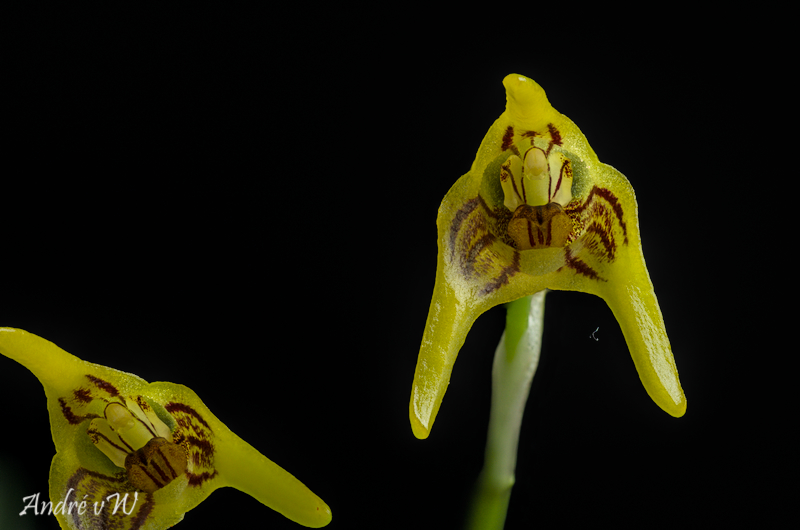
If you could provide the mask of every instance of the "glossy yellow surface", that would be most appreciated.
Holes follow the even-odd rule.
[[[642,253],[635,194],[628,180],[618,170],[600,162],[578,127],[551,106],[542,88],[532,80],[514,73],[504,79],[507,97],[507,108],[484,137],[470,171],[454,184],[440,204],[438,216],[438,253],[435,285],[414,377],[409,408],[412,429],[417,438],[427,438],[438,413],[459,351],[475,319],[487,309],[546,289],[581,291],[603,297],[619,322],[642,383],[654,402],[673,417],[684,415],[686,404],[662,316]],[[573,227],[565,241],[551,241],[544,217],[539,225],[534,218],[525,233],[533,244],[521,246],[519,232],[509,236],[510,207],[525,201],[509,199],[509,186],[501,183],[502,172],[522,174],[511,157],[523,158],[528,151],[536,154],[529,173],[557,179],[557,171],[542,168],[543,160],[569,161],[571,190],[548,200],[558,203],[570,200],[564,207]],[[557,190],[556,179],[541,189]],[[538,197],[529,202],[542,202]]]
[[[137,376],[81,360],[48,341],[19,329],[0,328],[0,353],[26,366],[44,385],[56,454],[53,458],[50,473],[50,496],[54,506],[72,490],[69,500],[86,500],[90,508],[85,514],[57,515],[61,528],[95,530],[114,528],[124,530],[143,528],[154,530],[168,528],[182,520],[185,513],[195,507],[217,488],[230,486],[250,494],[264,504],[303,526],[318,528],[331,522],[331,511],[325,503],[292,475],[268,459],[231,431],[213,415],[193,391],[182,385],[164,382],[148,383]],[[151,410],[171,429],[173,438],[188,454],[186,472],[177,471],[178,477],[151,493],[139,491],[127,480],[126,473],[90,440],[88,432],[91,421],[103,417],[108,403],[116,403],[117,410],[108,424],[126,427],[117,412],[134,401]],[[115,493],[130,493],[129,510],[135,493],[139,494],[134,513],[125,514],[121,507],[115,516],[106,508],[108,518],[94,517],[91,505]],[[241,526],[253,525],[251,521],[242,521]],[[167,460],[173,461],[176,456],[167,454]]]

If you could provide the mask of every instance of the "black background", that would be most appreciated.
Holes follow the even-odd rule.
[[[626,174],[637,192],[644,250],[689,404],[685,418],[672,419],[651,402],[638,379],[618,325],[603,301],[587,294],[555,292],[547,296],[543,357],[526,411],[507,529],[605,524],[653,527],[773,518],[780,499],[762,505],[753,495],[769,480],[757,478],[775,456],[752,450],[753,431],[779,436],[782,428],[764,425],[752,408],[741,325],[731,305],[741,291],[722,253],[748,237],[748,226],[726,230],[724,185],[738,154],[726,151],[758,127],[740,127],[741,80],[726,41],[709,39],[707,20],[676,19],[658,30],[638,24],[579,23],[571,18],[500,15],[473,28],[423,17],[361,13],[349,22],[325,13],[234,13],[205,6],[157,13],[37,12],[17,18],[7,40],[6,109],[0,269],[0,323],[40,335],[81,358],[137,374],[149,381],[166,380],[189,385],[227,426],[322,496],[334,513],[330,528],[459,528],[482,458],[488,418],[492,354],[505,324],[502,307],[482,315],[467,337],[430,439],[415,440],[408,421],[408,397],[435,276],[437,206],[450,186],[468,170],[484,133],[504,109],[503,76],[514,71],[541,83],[554,107],[579,124],[600,159]],[[18,517],[23,496],[46,491],[52,447],[42,387],[26,368],[2,358],[3,437],[0,446],[0,521],[12,528],[57,528],[53,517]],[[222,489],[187,514],[180,528],[298,528],[295,524],[236,490]]]

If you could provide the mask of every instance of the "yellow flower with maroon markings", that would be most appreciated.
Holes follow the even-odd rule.
[[[213,415],[193,391],[182,385],[164,382],[148,383],[137,376],[83,361],[38,336],[14,328],[0,328],[0,353],[19,362],[33,372],[44,386],[56,454],[51,463],[49,492],[53,505],[77,503],[69,510],[54,511],[62,528],[76,530],[127,530],[168,528],[182,520],[185,513],[195,507],[217,488],[231,486],[251,495],[264,504],[303,526],[318,528],[330,523],[331,513],[327,505],[298,480],[237,436]],[[84,500],[89,508],[77,509]]]
[[[438,216],[438,254],[435,286],[415,372],[409,410],[414,435],[426,439],[438,413],[458,353],[475,319],[489,308],[547,289],[580,291],[597,295],[606,301],[619,322],[641,380],[648,394],[664,410],[677,418],[685,413],[686,404],[662,316],[642,254],[636,198],[629,182],[621,173],[600,161],[577,126],[551,106],[542,88],[530,79],[513,73],[503,80],[507,96],[506,109],[484,137],[470,171],[454,184],[440,204]]]

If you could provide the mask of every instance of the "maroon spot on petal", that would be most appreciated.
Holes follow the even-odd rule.
[[[555,126],[551,123],[548,124],[548,129],[553,143],[557,145],[562,145],[562,138],[560,133]]]
[[[153,409],[152,408],[143,396],[136,396],[135,399],[136,402],[139,406],[144,412],[150,411]]]
[[[513,141],[514,131],[512,126],[508,126],[504,134],[502,139],[501,150],[504,151],[509,149],[513,145]]]
[[[91,401],[92,397],[91,393],[88,389],[80,388],[73,391],[73,393],[75,400],[83,403],[87,403]]]
[[[87,374],[86,377],[90,381],[98,388],[105,391],[110,395],[114,397],[120,396],[118,390],[110,383],[94,376]]]

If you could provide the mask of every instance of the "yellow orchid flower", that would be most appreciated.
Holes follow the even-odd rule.
[[[62,528],[76,530],[125,529],[163,529],[173,526],[217,488],[231,486],[251,495],[261,502],[301,525],[318,528],[331,522],[331,511],[325,503],[292,475],[268,459],[232,432],[214,416],[193,391],[182,385],[165,382],[148,383],[137,376],[81,360],[42,338],[19,329],[0,328],[0,352],[28,368],[44,386],[56,453],[50,467],[50,506]]]
[[[685,414],[686,404],[662,316],[642,254],[636,199],[629,181],[618,171],[600,161],[577,126],[551,106],[542,88],[529,78],[512,73],[503,80],[507,96],[506,109],[485,135],[471,169],[452,186],[440,205],[438,216],[438,258],[435,285],[414,377],[409,408],[413,433],[419,438],[427,438],[439,410],[458,353],[475,319],[487,309],[546,289],[581,291],[599,296],[607,302],[620,325],[642,383],[654,402],[675,418]]]

